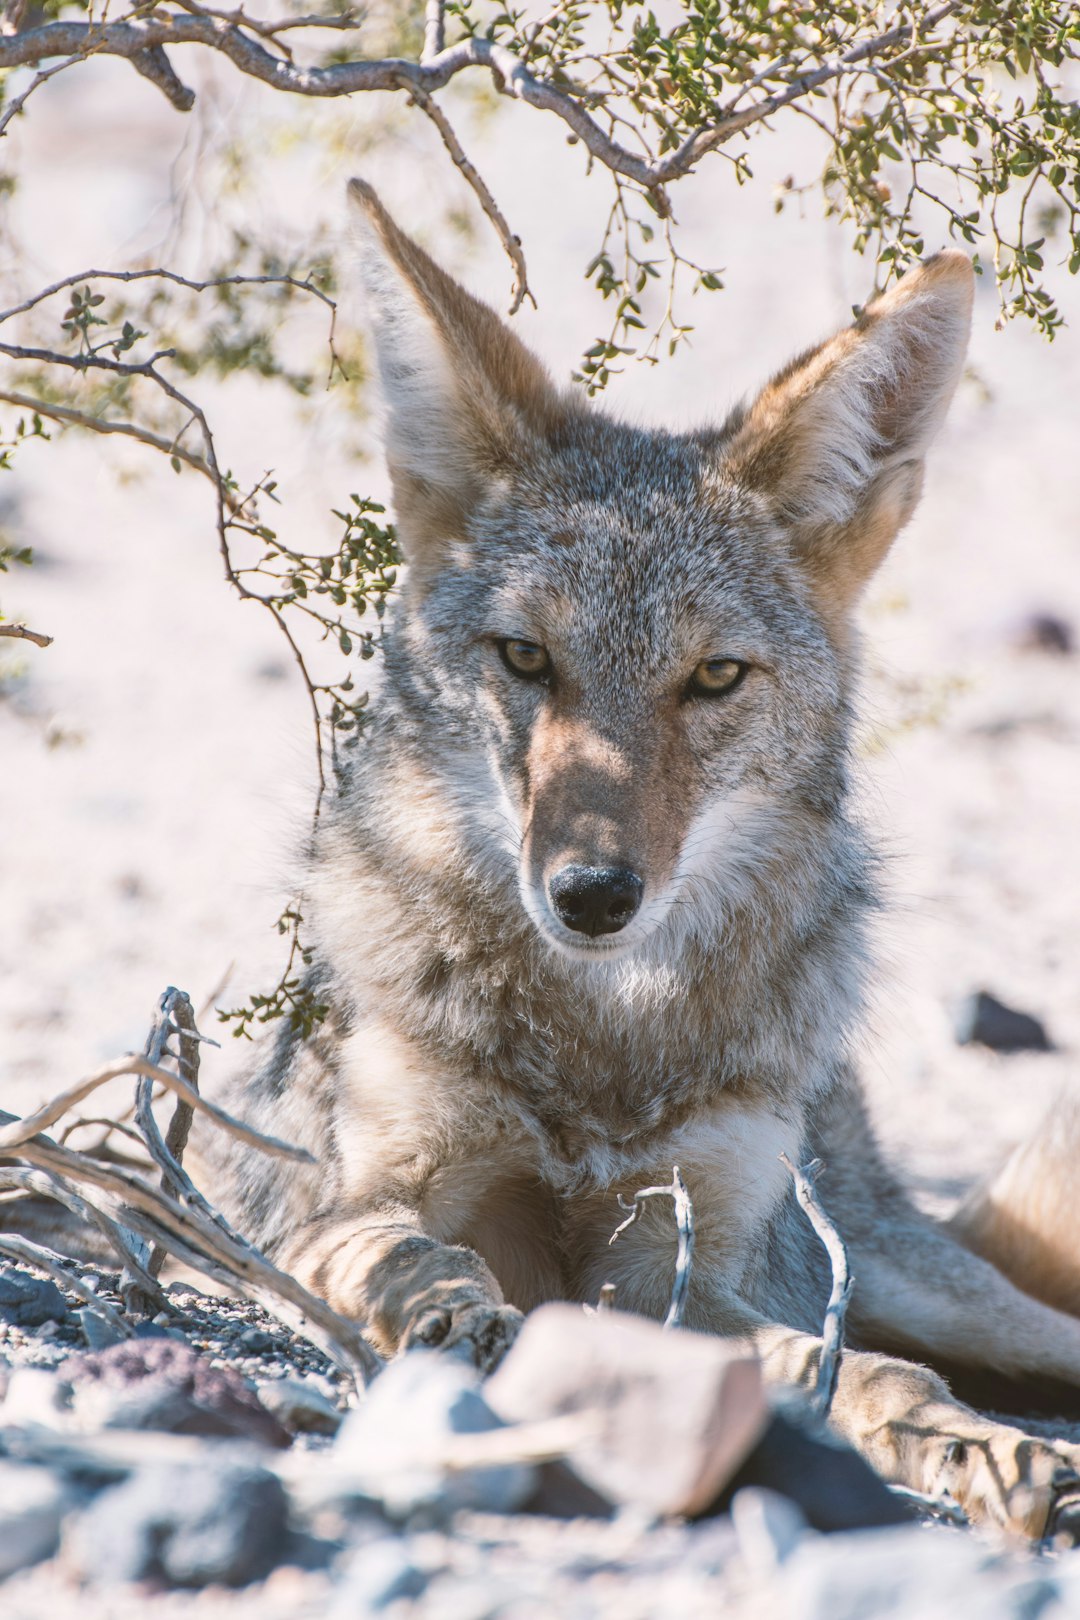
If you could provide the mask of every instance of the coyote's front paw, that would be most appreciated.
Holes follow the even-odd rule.
[[[420,1344],[435,1347],[465,1359],[487,1374],[495,1369],[516,1337],[524,1318],[520,1311],[511,1306],[461,1302],[453,1305],[433,1308],[417,1318],[404,1337],[402,1350]]]
[[[1054,1445],[1000,1425],[988,1425],[983,1434],[946,1438],[940,1468],[934,1484],[934,1494],[949,1493],[975,1523],[995,1524],[1009,1533],[1034,1540],[1060,1537],[1071,1545],[1080,1544],[1080,1458],[1069,1455],[1070,1448],[1056,1449]]]

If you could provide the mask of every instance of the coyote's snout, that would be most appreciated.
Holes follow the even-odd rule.
[[[610,1280],[621,1308],[661,1316],[667,1304],[675,1235],[654,1209],[611,1251],[617,1191],[667,1179],[678,1162],[693,1197],[698,1231],[686,1325],[753,1340],[773,1378],[812,1380],[829,1280],[778,1156],[824,1158],[824,1194],[848,1247],[855,1284],[833,1418],[886,1476],[923,1492],[951,1491],[973,1514],[1042,1535],[1074,1489],[1076,1453],[992,1422],[956,1402],[927,1361],[1080,1384],[1080,1321],[1051,1307],[1079,1297],[1069,1212],[1031,1299],[989,1262],[1016,1266],[1009,1235],[1041,1224],[1036,1150],[974,1208],[970,1228],[986,1259],[914,1209],[875,1146],[848,1053],[861,1006],[874,862],[847,805],[856,600],[919,498],[924,458],[961,372],[972,303],[972,266],[953,252],[916,267],[845,330],[799,357],[721,424],[683,435],[631,429],[558,389],[511,332],[400,231],[366,185],[352,185],[387,408],[386,444],[407,575],[387,641],[384,689],[316,841],[303,908],[317,940],[311,982],[330,1014],[309,1040],[285,1030],[248,1079],[244,1111],[313,1149],[318,1170],[263,1159],[238,1168],[238,1206],[250,1231],[390,1351],[417,1342],[457,1345],[490,1367],[513,1337],[521,1312],[548,1298],[590,1300]]]

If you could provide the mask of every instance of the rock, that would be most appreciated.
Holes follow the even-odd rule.
[[[275,1341],[272,1335],[263,1330],[256,1327],[248,1327],[239,1337],[239,1345],[249,1355],[261,1355],[273,1349]]]
[[[9,1374],[2,1412],[3,1425],[23,1426],[37,1424],[50,1428],[62,1428],[70,1417],[71,1386],[54,1371],[33,1367],[17,1367]]]
[[[983,1620],[1029,1620],[1033,1615],[1070,1613],[1057,1604],[1053,1565],[994,1555],[979,1539],[945,1530],[908,1527],[904,1529],[805,1539],[761,1596],[767,1606],[758,1612],[784,1615],[786,1620],[947,1620],[971,1616]]]
[[[788,1560],[805,1535],[813,1533],[799,1508],[785,1496],[767,1488],[745,1487],[734,1493],[731,1505],[731,1516],[738,1539],[739,1550],[748,1570],[761,1575],[769,1575]]]
[[[359,1549],[349,1562],[329,1620],[357,1620],[358,1616],[376,1613],[401,1599],[409,1599],[422,1596],[433,1573],[416,1565],[404,1539],[384,1537],[369,1542]]]
[[[777,1403],[765,1430],[713,1504],[713,1511],[728,1509],[736,1493],[750,1487],[779,1493],[794,1503],[811,1527],[823,1533],[909,1524],[911,1513],[859,1454],[813,1416],[802,1397],[794,1393],[773,1398]]]
[[[68,1315],[68,1307],[58,1287],[51,1280],[35,1278],[29,1274],[3,1265],[0,1269],[0,1319],[24,1328],[37,1328],[50,1321],[60,1322]]]
[[[640,1507],[651,1513],[693,1515],[706,1510],[762,1434],[769,1418],[758,1361],[734,1350],[719,1338],[686,1332],[666,1332],[649,1321],[617,1311],[588,1316],[570,1305],[548,1305],[531,1314],[502,1366],[484,1388],[489,1404],[507,1421],[524,1422],[581,1414],[580,1437],[571,1443],[566,1458],[584,1482],[612,1502]]]
[[[208,1448],[205,1463],[142,1468],[123,1483],[103,1491],[69,1528],[64,1541],[64,1560],[80,1579],[100,1584],[153,1580],[180,1587],[200,1587],[213,1583],[239,1587],[264,1578],[285,1550],[288,1527],[287,1497],[278,1478],[258,1466],[223,1461]]]
[[[1044,653],[1067,657],[1074,653],[1076,644],[1075,634],[1072,625],[1058,614],[1044,610],[1030,613],[1016,624],[1011,638],[1015,647],[1020,651]]]
[[[284,1378],[261,1384],[257,1390],[262,1405],[291,1433],[336,1434],[343,1421],[343,1415],[323,1392],[310,1380],[298,1378]]]
[[[75,1311],[76,1319],[91,1351],[100,1350],[124,1341],[124,1336],[105,1318],[88,1306]]]
[[[956,1039],[962,1045],[977,1043],[1003,1053],[1026,1051],[1048,1052],[1055,1050],[1042,1023],[1035,1017],[1008,1007],[988,992],[980,990],[965,998],[958,1008],[954,1023]]]
[[[421,1506],[444,1514],[464,1508],[499,1513],[515,1512],[533,1491],[537,1478],[531,1465],[516,1461],[470,1466],[462,1460],[463,1438],[505,1428],[480,1392],[477,1372],[462,1362],[429,1350],[413,1350],[390,1365],[373,1383],[362,1405],[347,1415],[332,1450],[320,1456],[320,1487],[330,1495],[352,1495],[380,1501],[388,1513],[404,1517]]]
[[[274,1446],[289,1445],[289,1435],[259,1401],[254,1389],[233,1370],[217,1367],[191,1347],[166,1337],[124,1341],[100,1352],[75,1355],[65,1361],[60,1371],[74,1388],[74,1410],[81,1426],[156,1430],[176,1433],[243,1438]]]
[[[59,1543],[61,1522],[67,1502],[67,1493],[62,1481],[46,1468],[0,1460],[0,1581],[17,1571],[51,1556]]]

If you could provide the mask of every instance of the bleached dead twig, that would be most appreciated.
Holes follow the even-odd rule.
[[[0,1109],[0,1154],[13,1151],[60,1119],[65,1112],[97,1088],[115,1078],[128,1074],[144,1076],[159,1082],[207,1115],[224,1130],[261,1151],[310,1163],[314,1161],[311,1154],[304,1149],[257,1131],[201,1096],[172,1071],[154,1063],[144,1056],[132,1055],[106,1065],[57,1096],[34,1113],[21,1119]]]
[[[316,1343],[357,1382],[365,1385],[383,1365],[355,1323],[342,1317],[233,1230],[195,1187],[179,1161],[186,1127],[182,1113],[163,1140],[149,1108],[149,1081],[157,1080],[177,1094],[186,1108],[198,1107],[223,1128],[262,1149],[314,1162],[310,1154],[253,1130],[204,1100],[192,1084],[146,1056],[115,1064],[69,1090],[25,1120],[0,1112],[0,1154],[17,1162],[0,1167],[0,1185],[51,1196],[102,1230],[123,1259],[132,1285],[159,1303],[163,1298],[148,1261],[158,1246],[226,1288],[261,1304],[296,1331]],[[104,1080],[126,1073],[138,1074],[147,1085],[146,1102],[136,1113],[143,1140],[166,1184],[155,1188],[137,1171],[59,1146],[42,1129]],[[172,989],[161,998],[148,1046],[156,1059],[173,1058],[194,1078],[194,1058],[200,1040],[187,997]],[[170,1035],[180,1041],[177,1053],[167,1046]]]
[[[819,1158],[798,1169],[783,1151],[779,1157],[793,1178],[797,1199],[829,1257],[832,1273],[832,1286],[822,1328],[822,1343],[813,1403],[819,1416],[824,1420],[828,1417],[835,1391],[843,1349],[846,1312],[854,1281],[849,1272],[847,1253],[843,1241],[816,1194],[815,1182],[824,1167]]]
[[[670,1197],[673,1201],[678,1237],[676,1268],[669,1308],[663,1324],[665,1329],[681,1326],[688,1294],[695,1241],[693,1206],[684,1180],[678,1166],[674,1166],[670,1185],[649,1187],[636,1192],[630,1201],[625,1200],[621,1194],[617,1195],[620,1208],[629,1211],[628,1217],[616,1229],[609,1241],[609,1246],[636,1221],[641,1212],[644,1201],[657,1197]]]

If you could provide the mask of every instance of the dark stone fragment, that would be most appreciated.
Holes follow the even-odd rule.
[[[72,1356],[62,1365],[62,1375],[75,1389],[75,1403],[104,1427],[154,1430],[208,1436],[244,1438],[283,1448],[291,1439],[280,1423],[263,1407],[254,1390],[235,1370],[217,1367],[188,1345],[164,1336],[125,1341],[98,1352]]]
[[[0,1319],[24,1328],[40,1327],[49,1321],[61,1321],[68,1315],[68,1307],[58,1287],[51,1280],[40,1279],[8,1267],[0,1267]]]
[[[240,1336],[238,1341],[241,1348],[250,1354],[255,1355],[262,1354],[274,1348],[274,1339],[272,1335],[263,1330],[256,1327],[249,1327]]]
[[[962,1045],[977,1043],[999,1052],[1008,1053],[1023,1051],[1049,1052],[1055,1049],[1042,1023],[1032,1016],[1008,1007],[986,991],[980,990],[965,998],[957,1010],[954,1027],[957,1042]]]
[[[539,1464],[536,1469],[536,1482],[533,1490],[521,1505],[520,1511],[554,1518],[569,1519],[584,1517],[611,1519],[615,1510],[611,1502],[579,1477],[571,1465],[562,1459],[553,1459]]]
[[[795,1502],[812,1528],[822,1532],[835,1532],[910,1523],[911,1513],[872,1469],[852,1448],[826,1430],[803,1407],[792,1404],[788,1410],[774,1412],[760,1440],[732,1477],[709,1512],[726,1512],[737,1490],[747,1486],[767,1487]]]
[[[1037,611],[1024,618],[1017,628],[1015,639],[1017,647],[1022,650],[1054,654],[1060,656],[1070,656],[1075,650],[1075,636],[1072,625],[1057,614],[1047,611]]]
[[[264,1469],[210,1457],[202,1464],[142,1468],[122,1484],[103,1491],[70,1529],[65,1546],[66,1560],[82,1579],[102,1584],[150,1580],[180,1587],[201,1587],[215,1582],[235,1587],[265,1578],[287,1548],[287,1498],[279,1479]]]

